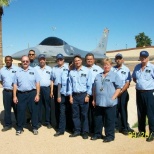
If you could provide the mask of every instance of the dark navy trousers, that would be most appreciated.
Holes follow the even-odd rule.
[[[85,102],[86,93],[81,93],[79,94],[73,94],[73,98],[72,111],[72,116],[74,117],[72,117],[74,125],[74,132],[83,133],[88,133],[89,131],[88,119],[88,115],[89,103]]]
[[[136,90],[137,102],[137,106],[138,122],[138,130],[141,132],[146,132],[145,126],[146,124],[146,114],[148,118],[149,128],[150,132],[148,133],[150,133],[154,132],[154,90],[148,91],[142,91]]]
[[[42,108],[44,105],[45,111],[45,123],[46,125],[51,124],[51,105],[50,90],[50,85],[49,87],[45,87],[41,86],[40,89],[40,94],[39,109],[38,115],[39,117],[39,123],[42,124]]]
[[[70,113],[69,115],[70,111],[71,113],[70,108],[71,110],[69,100],[69,96],[64,96],[62,93],[61,96],[61,102],[59,103],[60,107],[59,123],[59,126],[58,131],[62,133],[64,133],[66,128],[71,131],[72,127],[72,121],[71,117],[72,117]]]
[[[93,96],[90,96],[89,105],[88,115],[89,127],[89,131],[90,133],[94,133],[94,115],[95,109],[93,105],[92,106]]]
[[[37,129],[38,121],[38,103],[40,102],[36,102],[34,101],[36,94],[36,90],[34,90],[32,91],[23,93],[19,92],[17,94],[18,101],[17,106],[17,131],[19,130],[23,130],[23,127],[25,123],[25,116],[27,105],[31,114],[32,120],[32,127],[33,129]]]
[[[105,127],[105,131],[106,139],[113,139],[115,138],[115,134],[114,130],[115,126],[116,108],[116,105],[112,107],[104,107],[96,106],[95,109],[94,115],[95,115],[94,117],[95,121],[94,119],[95,123],[94,132],[95,136],[100,137],[102,136],[102,129],[103,125]]]
[[[60,105],[57,101],[58,93],[58,86],[56,85],[54,85],[53,94],[54,94],[54,98],[55,112],[55,117],[56,125],[56,129],[60,128],[59,127],[59,121],[60,109]]]
[[[17,120],[16,104],[13,103],[13,91],[5,90],[3,90],[3,98],[4,112],[4,119],[5,127],[11,127],[12,126],[11,113],[11,108],[13,108],[15,117]]]
[[[119,98],[118,96],[118,102],[116,112],[116,122],[115,126],[116,125],[115,127],[120,130],[126,130],[127,132],[128,126],[128,117],[127,106],[129,98],[129,95],[127,90],[123,92]],[[120,122],[119,120],[120,118]]]

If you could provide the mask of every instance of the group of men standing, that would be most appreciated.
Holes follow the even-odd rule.
[[[22,56],[21,61],[21,68],[15,67],[12,63],[12,56],[5,56],[5,61],[6,65],[0,71],[0,80],[3,86],[4,120],[4,127],[1,131],[6,131],[12,128],[11,115],[11,107],[13,107],[15,116],[17,123],[16,135],[20,135],[23,131],[24,126],[31,121],[32,129],[34,135],[38,135],[38,129],[43,124],[42,115],[42,105],[45,109],[45,124],[48,129],[52,128],[52,120],[56,121],[55,129],[56,129],[55,137],[65,134],[65,130],[73,132],[69,137],[75,137],[82,135],[82,139],[87,139],[90,132],[92,135],[91,140],[103,139],[103,142],[109,142],[114,140],[115,136],[114,134],[118,131],[125,135],[127,135],[134,131],[129,127],[128,120],[127,105],[129,98],[128,90],[131,80],[131,74],[129,68],[124,65],[124,60],[122,54],[116,54],[115,59],[116,64],[113,68],[111,59],[107,58],[104,59],[102,68],[95,64],[94,54],[88,53],[85,57],[85,65],[84,67],[81,55],[75,55],[69,65],[65,63],[63,54],[57,54],[56,59],[57,65],[52,68],[46,65],[46,58],[44,54],[38,55],[38,62],[35,58],[35,51],[30,50],[28,56]],[[138,120],[139,125],[138,126],[139,130],[138,137],[140,137],[143,131],[145,135],[145,117],[148,116],[150,130],[149,137],[145,140],[150,141],[154,140],[154,103],[153,105],[154,97],[154,66],[148,62],[149,53],[146,51],[140,51],[140,59],[141,63],[135,67],[132,77],[134,82],[136,82],[136,88]],[[102,128],[105,128],[105,136],[102,136]],[[51,101],[51,98],[54,99],[54,107]],[[54,119],[51,115],[52,111],[54,114]]]

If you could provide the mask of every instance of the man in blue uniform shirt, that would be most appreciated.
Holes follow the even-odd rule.
[[[40,65],[39,64],[38,60],[36,59],[36,55],[34,50],[29,50],[28,56],[30,60],[30,66],[33,67]]]
[[[44,54],[40,54],[38,57],[39,62],[39,66],[36,66],[35,68],[37,71],[41,79],[40,82],[40,93],[39,110],[39,125],[37,126],[41,127],[42,123],[42,105],[44,105],[45,109],[45,125],[46,125],[48,129],[52,128],[51,123],[51,104],[50,93],[52,90],[51,91],[52,86],[51,77],[51,71],[52,71],[51,67],[47,66],[46,63],[46,58]]]
[[[57,54],[56,59],[57,65],[53,67],[52,72],[51,78],[53,83],[52,86],[53,84],[52,92],[51,90],[51,95],[55,96],[54,97],[55,109],[56,125],[56,128],[60,127],[58,126],[59,122],[59,118],[60,108],[59,103],[57,101],[58,96],[57,98],[58,90],[58,83],[59,79],[61,76],[62,72],[66,70],[67,69],[68,71],[68,64],[65,64],[64,60],[64,56],[61,54]]]
[[[117,73],[122,81],[123,83],[121,90],[121,91],[118,97],[117,112],[116,126],[115,126],[117,131],[119,131],[125,135],[128,135],[129,131],[131,130],[128,125],[129,125],[128,122],[128,117],[127,106],[129,98],[129,95],[127,90],[129,87],[131,80],[131,76],[129,68],[127,67],[123,64],[124,60],[122,54],[118,53],[119,54],[116,54],[115,58],[116,66],[113,67],[113,71]],[[120,117],[120,124],[119,121],[119,115]],[[121,128],[120,126],[121,123]]]
[[[30,66],[33,67],[40,65],[39,64],[38,60],[36,59],[36,55],[34,50],[32,49],[30,50],[29,51],[28,55],[30,62]],[[31,118],[30,112],[27,107],[26,114],[26,123],[29,124],[30,124]]]
[[[69,89],[70,99],[70,103],[72,103],[72,112],[74,127],[74,133],[69,136],[70,137],[75,137],[80,135],[80,133],[82,134],[82,138],[84,139],[88,139],[89,128],[88,123],[88,114],[89,102],[89,98],[92,92],[91,93],[92,81],[92,76],[89,70],[89,69],[82,65],[82,59],[80,55],[75,55],[77,56],[74,56],[73,60],[75,68],[75,69],[70,71],[70,79]],[[80,120],[80,116],[81,114],[81,118]]]
[[[146,135],[146,131],[145,127],[146,121],[146,116],[148,117],[149,129],[149,137],[145,140],[148,142],[150,142],[154,140],[154,65],[149,62],[149,53],[146,51],[141,51],[140,54],[140,59],[141,63],[135,66],[137,67],[134,68],[133,75],[132,73],[133,80],[136,84],[136,95],[137,105],[138,123],[138,131],[139,129],[138,137],[142,136],[145,137]]]
[[[20,135],[23,131],[23,127],[25,119],[25,115],[26,107],[28,106],[29,109],[31,114],[32,120],[32,122],[33,134],[36,135],[38,134],[37,125],[38,127],[38,105],[40,90],[40,79],[39,75],[35,69],[29,66],[30,65],[30,61],[28,57],[26,56],[22,56],[21,60],[22,66],[19,71],[17,71],[14,79],[13,92],[13,100],[16,105],[17,103],[17,128],[16,135]]]
[[[86,66],[90,71],[92,76],[92,85],[94,82],[94,78],[95,80],[96,75],[104,71],[103,70],[103,69],[97,65],[95,65],[95,59],[93,54],[91,53],[89,53],[85,56]],[[92,104],[93,97],[91,94],[89,101],[89,108],[88,115],[89,127],[89,131],[90,133],[94,133],[94,108]]]
[[[13,61],[11,56],[6,56],[5,59],[6,66],[3,67],[0,71],[0,82],[3,86],[3,96],[4,112],[4,122],[5,124],[3,129],[2,130],[3,132],[11,129],[12,128],[11,113],[11,108],[12,106],[14,111],[15,117],[16,119],[16,106],[13,102],[13,82],[15,74],[18,69],[18,67],[17,67],[13,65],[12,66],[12,61]]]
[[[69,81],[69,73],[73,64],[72,63],[71,61],[69,64],[69,67],[70,65],[69,69],[65,69],[62,73],[60,79],[59,77],[58,86],[58,95],[57,102],[59,103],[60,107],[60,109],[59,124],[58,131],[53,135],[56,137],[64,134],[64,133],[66,129],[72,131],[72,129],[71,108],[69,101],[69,95],[68,97],[69,91],[68,85]]]

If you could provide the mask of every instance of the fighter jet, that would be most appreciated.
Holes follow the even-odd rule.
[[[28,55],[29,50],[34,50],[36,54],[36,58],[39,54],[45,54],[48,61],[56,60],[55,59],[56,55],[60,53],[64,55],[66,61],[70,59],[72,59],[73,56],[79,54],[84,58],[86,54],[90,52],[93,53],[96,59],[101,59],[106,57],[106,51],[108,36],[109,31],[106,27],[103,32],[102,36],[97,47],[92,51],[84,51],[70,45],[63,40],[59,38],[55,37],[49,37],[44,39],[40,44],[35,47],[28,48],[15,53],[11,56],[15,59],[22,59],[20,58],[24,55]]]

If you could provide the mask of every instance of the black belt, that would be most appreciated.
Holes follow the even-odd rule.
[[[78,92],[80,93],[73,92],[73,95],[77,95],[86,94],[88,92]]]
[[[9,89],[4,89],[4,91],[9,92],[13,92],[13,90]]]
[[[27,93],[37,90],[35,89],[31,89],[33,90],[25,91],[18,91],[18,93]]]
[[[138,90],[136,91],[143,92],[154,91],[154,89],[150,90]]]

